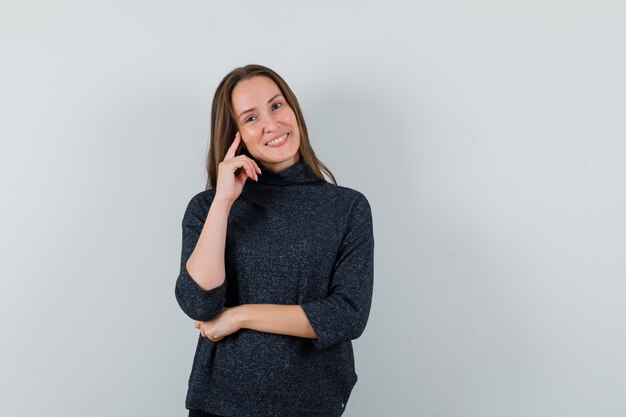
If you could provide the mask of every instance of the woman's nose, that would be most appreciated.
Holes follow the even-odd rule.
[[[266,132],[272,132],[278,129],[279,128],[279,124],[277,120],[272,116],[268,116],[266,119],[265,128]]]

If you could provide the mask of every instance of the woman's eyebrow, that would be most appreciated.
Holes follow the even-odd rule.
[[[238,117],[239,118],[246,113],[256,110],[256,108],[253,108],[246,110],[240,113]],[[280,93],[278,94],[277,94],[268,100],[268,104],[277,97],[281,96],[282,94]]]

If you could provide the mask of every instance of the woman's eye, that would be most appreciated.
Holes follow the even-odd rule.
[[[246,123],[255,117],[253,116],[248,117],[245,121]]]
[[[280,108],[282,107],[282,103],[278,102],[279,103],[274,103],[273,107],[274,106],[279,106],[274,108]]]

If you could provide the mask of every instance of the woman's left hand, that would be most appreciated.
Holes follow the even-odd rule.
[[[242,328],[236,313],[237,312],[236,307],[225,307],[216,315],[211,320],[205,321],[195,321],[194,326],[199,329],[202,336],[210,339],[211,341],[216,342],[229,335],[234,333]]]

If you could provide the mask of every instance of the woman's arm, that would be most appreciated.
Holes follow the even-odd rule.
[[[317,337],[310,324],[304,312],[303,308],[299,305],[261,304],[244,304],[233,307],[227,307],[208,321],[195,321],[194,326],[200,330],[202,336],[207,337],[215,342],[238,331],[243,328],[256,330],[262,332],[294,336],[313,339]]]
[[[229,213],[232,206],[232,202],[220,198],[216,196],[210,207],[201,233],[194,249],[186,264],[187,271],[196,283],[203,289],[207,291],[219,286],[225,281],[225,268],[224,259],[226,232]]]
[[[245,304],[240,306],[239,317],[240,327],[264,332],[302,337],[307,338],[317,338],[314,332],[305,313],[300,305],[259,304]]]
[[[198,193],[188,204],[182,223],[182,244],[180,268],[180,272],[175,284],[175,296],[182,310],[191,318],[195,320],[209,320],[221,311],[225,305],[227,292],[226,281],[220,270],[224,268],[223,261],[218,261],[212,266],[209,259],[216,255],[205,257],[199,250],[207,245],[213,246],[213,251],[220,249],[216,242],[209,242],[211,235],[221,234],[220,230],[224,221],[219,218],[228,215],[227,209],[218,201],[211,202],[212,198],[203,193]],[[189,261],[193,253],[195,262]]]
[[[183,244],[181,254],[181,270],[175,288],[176,297],[183,311],[190,317],[196,320],[208,320],[217,315],[226,303],[226,295],[225,260],[224,262],[226,236],[229,214],[234,202],[239,196],[248,177],[258,181],[257,173],[262,173],[255,161],[243,155],[236,156],[236,151],[241,139],[238,131],[236,136],[219,166],[217,185],[208,212],[199,213],[197,197],[191,200],[183,220]],[[234,174],[240,169],[240,174]]]
[[[201,232],[194,249],[185,265],[186,270],[200,288],[207,291],[221,286],[225,280],[225,265],[224,261],[226,237],[229,213],[235,200],[240,196],[247,178],[252,178],[258,181],[257,172],[262,173],[255,161],[243,155],[236,156],[236,151],[241,139],[238,131],[223,160],[219,165],[216,191]],[[238,175],[234,175],[237,170],[242,170]]]
[[[327,298],[319,299],[299,303],[318,337],[311,341],[315,347],[322,349],[360,337],[364,330],[368,320],[372,300],[374,271],[374,245],[373,224],[371,210],[369,203],[363,194],[358,193],[350,214],[343,240],[340,246],[332,275]]]

